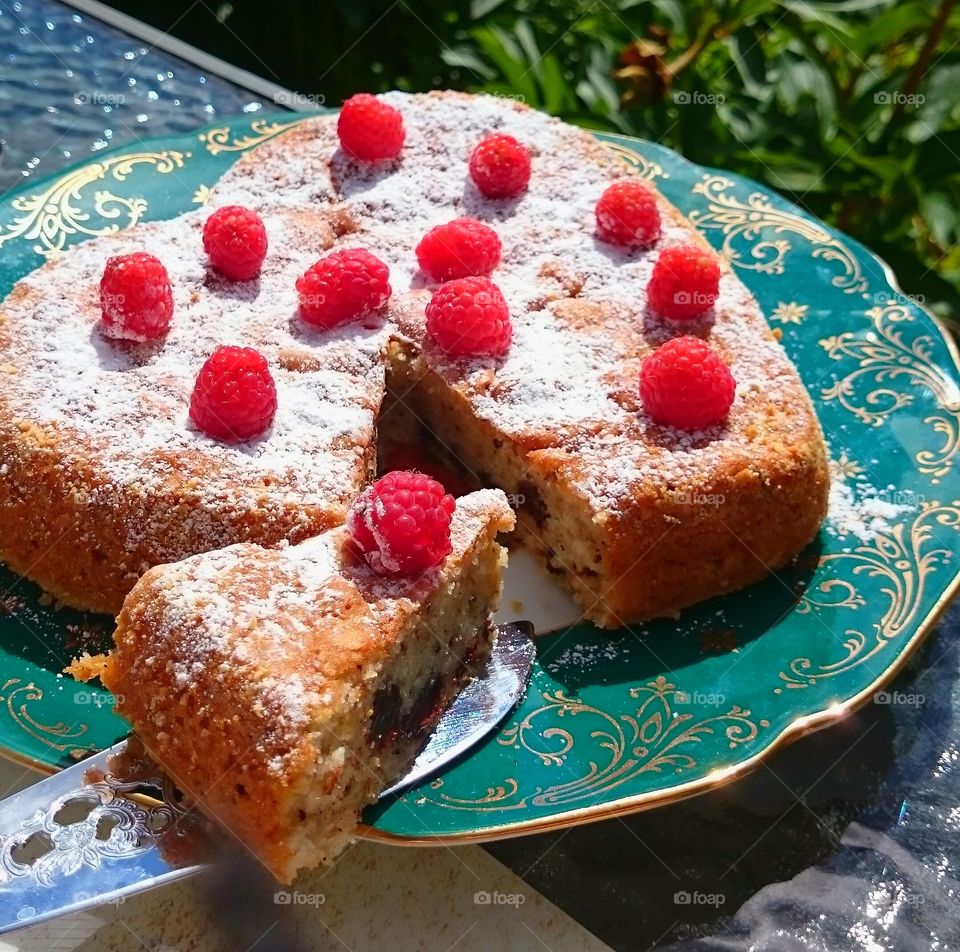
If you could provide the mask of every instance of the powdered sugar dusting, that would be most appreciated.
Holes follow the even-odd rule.
[[[877,489],[861,478],[852,482],[835,471],[831,484],[826,525],[826,530],[836,537],[854,539],[861,543],[871,542],[879,535],[889,534],[904,514],[915,510],[922,500],[891,485],[883,489]]]
[[[606,661],[612,661],[621,658],[623,654],[623,649],[618,640],[605,638],[601,640],[587,641],[566,646],[557,656],[548,659],[544,662],[547,667],[554,671],[561,672],[576,668],[588,667]]]
[[[9,410],[33,422],[71,431],[86,441],[109,483],[161,487],[176,477],[202,476],[210,501],[272,478],[302,504],[320,504],[349,495],[364,477],[361,454],[371,438],[383,385],[382,353],[387,333],[382,321],[348,326],[336,334],[314,334],[297,323],[294,279],[315,257],[302,246],[302,232],[294,217],[272,217],[267,222],[271,247],[277,249],[258,281],[230,284],[207,270],[199,237],[205,214],[198,212],[123,233],[114,240],[85,243],[24,282],[31,293],[7,312],[19,323],[14,348],[24,370],[4,395]],[[272,429],[260,439],[236,446],[224,445],[195,430],[188,419],[189,396],[200,365],[219,344],[253,345],[267,356],[278,389],[278,410]],[[175,311],[171,331],[160,344],[133,346],[105,339],[98,327],[97,285],[106,255],[147,249],[165,263],[175,292]],[[281,354],[292,351],[315,363],[313,370],[285,369]]]
[[[749,459],[757,431],[770,431],[769,407],[778,409],[778,436],[786,443],[809,422],[809,408],[800,383],[744,286],[725,272],[714,314],[684,329],[706,335],[730,364],[739,387],[728,425],[693,434],[652,426],[637,409],[637,375],[642,356],[677,331],[646,311],[644,293],[656,252],[622,251],[594,238],[593,205],[611,180],[630,173],[623,164],[586,133],[502,99],[451,94],[419,96],[391,93],[383,97],[403,113],[408,137],[400,160],[365,166],[347,157],[337,146],[334,117],[313,120],[255,150],[228,172],[215,189],[214,205],[241,202],[262,211],[271,244],[261,280],[231,286],[207,271],[200,238],[204,210],[86,243],[22,283],[28,292],[5,306],[18,330],[6,352],[21,372],[0,378],[3,399],[16,417],[76,435],[78,450],[98,465],[107,498],[121,487],[138,486],[161,496],[188,484],[206,513],[262,506],[265,499],[291,507],[345,505],[361,488],[384,382],[383,350],[391,332],[422,342],[428,285],[413,250],[427,229],[464,214],[488,221],[502,239],[503,261],[493,275],[508,301],[514,324],[514,344],[505,360],[451,363],[435,353],[427,355],[449,382],[467,395],[476,414],[517,440],[562,447],[583,463],[571,477],[596,511],[616,511],[640,483],[653,479],[679,490],[695,489],[734,453]],[[195,374],[212,348],[222,343],[250,344],[265,352],[277,381],[279,407],[273,429],[249,445],[224,446],[191,429],[186,417]],[[295,279],[333,245],[367,247],[391,267],[393,321],[349,325],[336,332],[314,332],[297,317]],[[170,271],[175,297],[174,323],[165,342],[132,347],[105,340],[97,329],[96,286],[107,255],[145,249],[159,257]],[[469,179],[466,163],[480,137],[495,130],[510,133],[532,148],[534,173],[527,193],[498,202],[483,197]],[[692,227],[664,203],[661,247],[691,239]],[[130,526],[131,544],[150,527]]]
[[[657,251],[623,251],[594,237],[594,205],[609,181],[627,173],[626,168],[585,134],[551,118],[485,97],[411,97],[395,92],[384,97],[406,115],[407,139],[401,160],[386,167],[362,168],[335,156],[332,175],[345,203],[363,225],[359,237],[389,263],[395,289],[407,288],[421,296],[400,314],[401,331],[423,344],[423,311],[429,280],[419,271],[413,249],[426,230],[463,214],[480,218],[496,229],[503,246],[502,262],[492,275],[508,302],[514,326],[514,343],[504,360],[481,359],[452,362],[433,351],[427,357],[451,385],[468,397],[475,413],[511,437],[540,445],[562,445],[583,461],[578,485],[597,510],[616,511],[637,485],[652,478],[686,490],[702,484],[732,451],[750,457],[757,428],[770,428],[769,407],[780,409],[780,437],[786,442],[809,426],[809,404],[789,360],[772,336],[752,296],[729,271],[724,273],[714,313],[679,330],[646,311],[645,292]],[[740,387],[728,426],[692,434],[650,425],[637,409],[637,376],[641,358],[664,340],[682,331],[706,334],[728,362]],[[471,149],[485,133],[507,131],[532,148],[534,173],[528,191],[511,201],[485,199],[470,181],[467,166]],[[691,240],[691,225],[663,202],[663,233],[658,248]]]

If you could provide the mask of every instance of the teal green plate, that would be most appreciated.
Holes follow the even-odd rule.
[[[863,701],[911,701],[877,693],[919,643],[956,586],[960,528],[960,394],[955,350],[932,318],[898,290],[890,270],[867,250],[753,183],[735,175],[696,167],[661,146],[616,136],[600,136],[650,177],[732,263],[781,335],[817,406],[837,472],[859,493],[869,483],[889,515],[869,540],[828,529],[792,566],[743,592],[701,605],[681,617],[611,634],[581,623],[543,636],[527,697],[500,732],[437,779],[367,812],[368,835],[403,842],[492,838],[602,818],[663,803],[729,782],[791,738],[834,722]],[[206,202],[211,186],[241,154],[296,123],[288,116],[247,120],[109,153],[0,201],[0,280],[4,296],[17,279],[66,246],[143,220],[168,218]],[[53,607],[32,584],[3,571],[0,578],[0,747],[10,757],[48,769],[62,766],[126,733],[108,692],[75,683],[59,673],[73,655],[109,644],[110,620]]]

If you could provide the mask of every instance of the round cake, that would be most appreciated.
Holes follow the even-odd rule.
[[[308,120],[247,154],[217,185],[209,208],[76,246],[20,282],[0,309],[0,518],[2,559],[68,604],[116,613],[136,579],[150,566],[241,541],[297,541],[345,520],[346,507],[372,475],[379,410],[386,390],[433,431],[481,484],[503,488],[517,500],[521,535],[569,585],[589,618],[610,627],[660,614],[753,581],[784,563],[812,539],[826,510],[827,470],[822,436],[804,387],[748,291],[723,262],[717,301],[696,321],[666,321],[648,306],[646,287],[661,249],[700,240],[690,223],[658,195],[661,234],[653,248],[619,248],[596,235],[596,202],[612,181],[637,179],[637,172],[590,135],[506,99],[445,93],[411,96],[392,92],[381,98],[401,112],[406,137],[399,159],[369,163],[348,156],[340,146],[334,116]],[[488,223],[502,242],[501,261],[491,275],[508,305],[513,339],[504,357],[451,358],[431,344],[424,315],[435,284],[420,270],[414,248],[429,229],[465,215]],[[738,384],[726,422],[691,432],[653,422],[642,410],[636,386],[642,360],[679,333],[702,337],[723,358]],[[202,361],[220,344],[251,345],[265,355],[276,381],[278,409],[272,429],[249,443],[225,446],[194,429],[188,418],[190,394]],[[393,296],[380,314],[327,331],[311,327],[298,313],[295,280],[328,250],[365,247],[389,266]],[[99,329],[98,283],[108,256],[144,250],[165,263],[176,297],[171,329],[159,343],[132,344],[106,339]],[[256,210],[266,225],[270,246],[260,279],[229,283],[210,270],[200,235],[210,210],[234,203]],[[515,197],[487,198],[472,181],[468,162],[477,143],[493,132],[510,134],[532,155],[529,185]],[[719,505],[690,505],[707,496]]]

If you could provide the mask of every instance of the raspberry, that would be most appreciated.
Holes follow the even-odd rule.
[[[529,150],[510,135],[496,133],[486,137],[476,146],[469,160],[470,175],[480,191],[488,198],[506,198],[519,194],[527,187],[531,172],[531,162]]]
[[[489,278],[476,276],[452,280],[440,286],[434,293],[426,309],[426,328],[428,334],[446,354],[456,357],[465,356],[504,356],[509,349],[512,338],[512,329],[508,307],[500,289]]]
[[[374,161],[396,158],[402,149],[405,136],[402,115],[398,110],[368,93],[359,93],[346,100],[341,109],[338,121],[338,133],[342,147],[349,154],[363,161]]]
[[[172,289],[167,271],[157,257],[141,252],[108,258],[100,284],[100,300],[102,319],[101,329],[106,336],[141,342],[163,336],[169,328],[173,311]]]
[[[604,241],[620,245],[650,247],[660,238],[660,217],[655,196],[649,188],[637,181],[620,181],[608,187],[597,203],[595,212],[598,236]]]
[[[451,552],[450,525],[456,502],[440,483],[423,474],[410,471],[394,471],[387,474],[363,491],[352,507],[348,517],[348,530],[369,564],[381,574],[410,574],[420,572],[438,564]]]
[[[666,248],[660,254],[656,262],[647,288],[648,302],[654,311],[664,317],[676,320],[687,320],[699,317],[713,306],[718,295],[720,272],[719,264],[713,254],[697,245],[690,244]]]
[[[271,426],[277,407],[277,392],[266,359],[255,349],[233,346],[223,346],[216,349],[205,362],[198,375],[191,398],[189,414],[195,425],[209,436],[224,442],[233,443],[246,441],[260,435]]]
[[[736,383],[727,365],[703,340],[692,336],[682,336],[668,341],[643,361],[640,373],[640,396],[646,412],[655,422],[688,430],[701,429],[724,420],[734,400]]]
[[[371,253],[358,247],[331,253],[310,267],[296,282],[301,315],[308,322],[325,328],[329,328],[369,313],[383,306],[391,295],[388,267]]]
[[[501,243],[495,231],[487,225],[475,219],[466,217],[435,227],[427,232],[416,247],[416,255],[421,268],[437,281],[442,281],[476,275],[489,275],[500,261]]]
[[[258,274],[267,252],[267,235],[263,222],[255,212],[242,206],[233,205],[218,209],[206,220],[203,231],[203,246],[215,269],[232,281],[250,280]]]

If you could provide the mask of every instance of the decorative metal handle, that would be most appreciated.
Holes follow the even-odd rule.
[[[92,905],[109,904],[161,882],[189,875],[203,869],[203,857],[209,856],[207,824],[196,812],[187,809],[174,785],[147,756],[136,739],[125,740],[0,803],[0,933]]]

